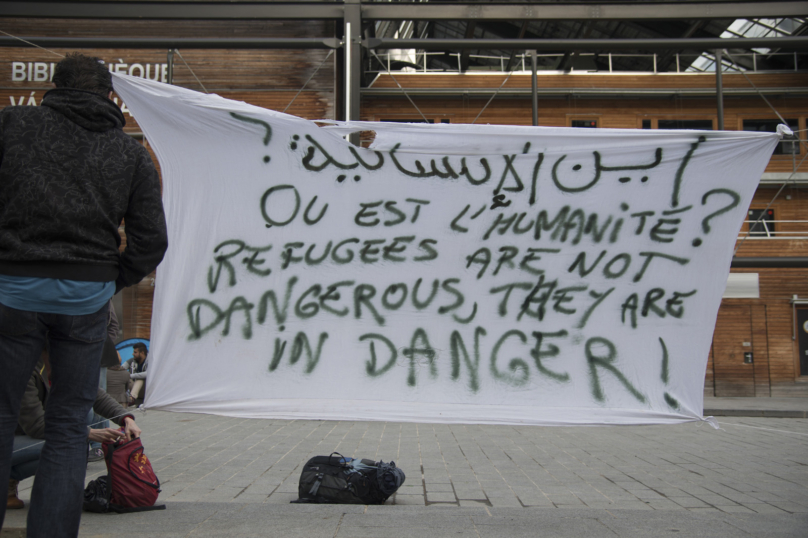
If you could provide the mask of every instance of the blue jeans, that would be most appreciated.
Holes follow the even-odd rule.
[[[99,415],[97,415],[91,408],[87,418],[87,425],[94,429],[100,429],[109,428],[110,422]],[[106,377],[107,369],[105,368],[100,368],[99,387],[106,392],[107,386],[107,375]],[[97,442],[89,442],[90,446],[94,449],[100,449],[102,444]]]
[[[105,304],[97,313],[76,316],[22,311],[0,305],[0,423],[0,479],[6,480],[10,475],[14,436],[24,390],[47,339],[49,343],[52,385],[45,409],[45,440],[34,482],[27,522],[27,537],[44,538],[77,537],[82,507],[87,455],[86,416],[97,396],[100,363],[108,317],[108,308]],[[5,516],[5,505],[0,504],[0,526]]]
[[[25,435],[15,435],[13,446],[14,450],[11,460],[11,465],[10,478],[14,480],[20,481],[35,475],[39,462],[41,452],[44,445],[44,441],[40,439],[35,439]]]

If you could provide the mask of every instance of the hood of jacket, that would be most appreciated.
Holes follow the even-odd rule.
[[[107,98],[96,93],[83,90],[64,88],[56,88],[47,92],[43,98],[41,105],[46,106],[64,115],[67,119],[88,130],[101,132],[116,128],[122,128],[126,123],[122,112],[114,102]]]

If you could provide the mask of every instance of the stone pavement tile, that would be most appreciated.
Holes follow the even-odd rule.
[[[638,501],[615,501],[612,508],[618,510],[653,510],[651,507],[641,501],[637,500]]]
[[[188,487],[167,499],[176,502],[195,502],[200,501],[214,489],[204,488]]]
[[[791,536],[804,538],[805,534],[805,529],[808,528],[808,517],[804,514],[771,515],[767,514],[739,514],[727,521],[752,536]]]
[[[459,502],[459,506],[462,508],[478,508],[482,509],[488,505],[488,501],[475,500],[471,500],[461,499]]]
[[[698,507],[694,508],[688,508],[687,511],[691,513],[718,513],[723,512],[719,509],[714,507]]]
[[[710,506],[708,504],[695,497],[674,497],[670,499],[670,500],[683,507],[688,509],[693,508],[706,508]]]
[[[730,506],[722,506],[718,507],[722,512],[734,514],[752,514],[756,513],[752,510],[743,506],[737,505]]]
[[[427,502],[457,502],[457,498],[453,492],[427,492],[426,498]]]
[[[685,510],[685,508],[674,502],[666,499],[660,500],[652,500],[645,502],[648,506],[655,510]]]
[[[409,526],[396,528],[388,527],[354,527],[341,525],[337,533],[333,538],[413,538],[413,536],[421,536],[433,538],[480,538],[477,532],[474,528],[464,529],[457,529],[445,528],[435,529],[427,527],[415,527]]]
[[[535,495],[531,496],[527,496],[519,495],[518,498],[522,505],[528,507],[545,507],[552,508],[554,505],[547,497],[543,496]]]
[[[426,482],[425,488],[427,493],[450,492],[454,491],[453,487],[451,483],[434,483]]]
[[[250,485],[246,488],[245,493],[256,494],[264,494],[268,495],[272,493],[277,489],[280,483],[270,482],[257,481]]]
[[[425,506],[425,495],[403,495],[397,493],[395,497],[394,503],[397,505],[408,505]]]
[[[236,515],[232,518],[205,521],[201,523],[190,533],[190,537],[211,537],[234,538],[266,536],[278,536],[324,538],[332,538],[337,531],[342,514],[327,514],[323,516],[304,518],[294,514],[269,516],[260,514],[254,514],[249,518]]]
[[[420,481],[414,481],[410,482],[406,480],[404,483],[398,490],[399,493],[417,494],[422,494],[425,492],[425,488],[424,484]]]
[[[485,493],[481,489],[477,488],[456,488],[455,494],[458,499],[485,499],[486,497]]]
[[[730,524],[716,519],[706,520],[702,518],[696,519],[690,513],[674,519],[667,518],[663,519],[649,518],[639,514],[632,515],[619,518],[604,518],[598,519],[602,524],[621,538],[646,538],[652,536],[675,536],[679,538],[687,537],[692,538],[738,538],[740,529]]]
[[[696,497],[709,505],[717,507],[732,506],[736,506],[740,504],[720,495],[710,494],[708,495],[697,495]]]
[[[572,537],[590,537],[613,536],[594,516],[581,516],[578,512],[568,511],[569,517],[559,517],[557,510],[536,509],[531,511],[530,516],[499,516],[495,515],[491,517],[472,516],[476,528],[481,538],[525,538],[548,537],[552,538],[561,536]]]
[[[782,510],[792,513],[808,513],[808,506],[801,504],[785,501],[772,501],[767,503]],[[754,509],[757,505],[752,505],[751,508]]]
[[[653,489],[665,497],[687,496],[691,496],[691,494],[687,493],[682,490],[678,488],[668,487],[658,487]]]
[[[786,511],[779,508],[770,504],[763,503],[761,504],[757,504],[749,505],[745,506],[750,509],[759,514],[785,514]]]
[[[266,494],[257,494],[243,493],[232,500],[231,502],[235,503],[252,504],[259,504],[264,502],[268,500],[269,496]]]
[[[420,509],[418,518],[414,521],[411,512],[404,510],[394,511],[381,509],[365,513],[348,513],[343,516],[341,525],[356,527],[404,527],[408,526],[421,527],[428,527],[437,529],[446,527],[451,528],[473,528],[473,523],[470,515],[481,513],[475,510],[460,510],[456,506],[454,510],[443,512],[434,512]]]
[[[264,501],[265,503],[276,504],[289,504],[291,501],[299,498],[297,492],[292,493],[284,492],[276,492],[271,495]]]
[[[489,501],[491,506],[501,508],[507,507],[520,508],[523,506],[518,499],[513,496],[509,497],[489,497]]]
[[[759,491],[749,492],[748,491],[748,495],[757,499],[764,502],[778,501],[782,501],[787,500],[781,496],[770,492],[757,490]]]
[[[580,499],[575,496],[571,494],[548,494],[547,497],[553,504],[558,505],[564,504],[565,505],[575,505],[579,506],[583,504]]]
[[[632,493],[639,499],[645,501],[650,501],[655,500],[653,501],[661,500],[665,499],[665,497],[656,492],[649,489],[647,490],[634,491],[630,493]]]

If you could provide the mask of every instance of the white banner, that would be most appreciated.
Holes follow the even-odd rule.
[[[700,418],[703,407],[703,383],[712,334],[737,234],[759,179],[779,138],[775,133],[593,129],[367,123],[321,127],[309,121],[218,97],[117,74],[114,84],[154,147],[162,168],[170,250],[157,273],[147,394],[149,408],[251,417],[519,424],[673,423]],[[352,130],[376,131],[370,150],[353,147],[340,136]]]

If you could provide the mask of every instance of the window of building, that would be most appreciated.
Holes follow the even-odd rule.
[[[580,128],[597,128],[597,119],[572,119],[571,122],[571,127]]]
[[[642,129],[650,129],[652,128],[650,119],[643,119],[642,122]]]
[[[742,123],[744,131],[771,132],[776,132],[777,126],[782,123],[779,119],[744,119]],[[791,155],[800,153],[800,146],[797,134],[789,137],[785,137],[775,148],[773,155]],[[799,128],[799,124],[797,119],[785,119],[789,128],[796,132]]]
[[[713,130],[713,121],[710,119],[658,119],[658,129],[687,130]]]
[[[774,209],[751,209],[748,211],[749,231],[749,236],[756,236],[767,237],[773,235],[775,231],[774,214]]]

